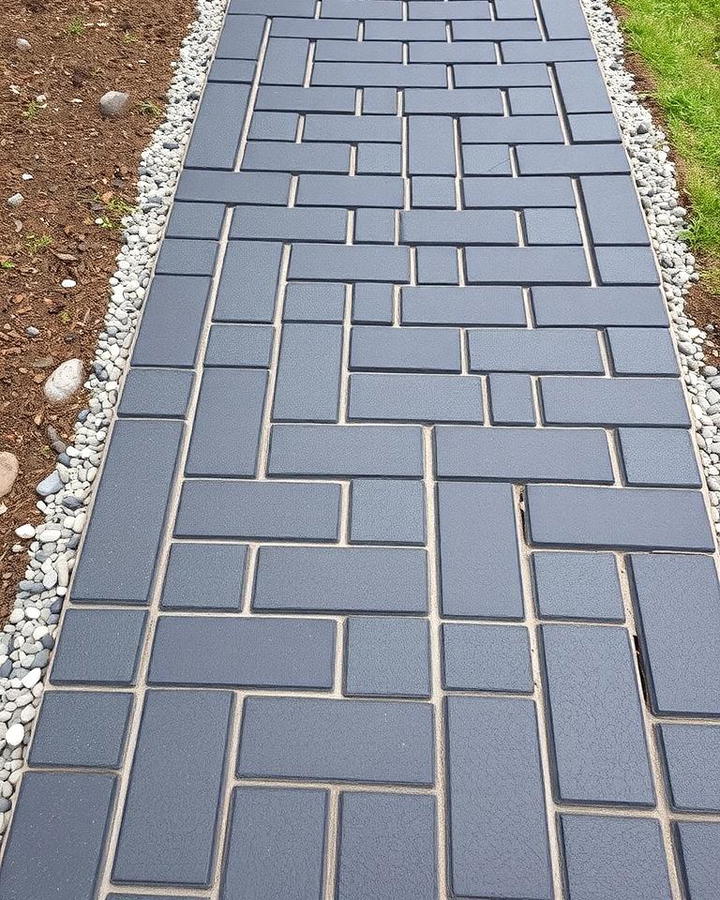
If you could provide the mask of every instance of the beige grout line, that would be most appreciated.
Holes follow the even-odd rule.
[[[323,900],[335,900],[336,890],[339,841],[340,799],[340,789],[336,786],[328,786],[327,815],[325,838],[325,852],[323,886]]]
[[[435,782],[437,802],[437,852],[438,896],[439,900],[446,898],[450,889],[450,880],[447,847],[448,842],[446,753],[445,744],[445,713],[441,658],[442,650],[441,617],[439,588],[437,516],[435,498],[435,484],[433,438],[432,426],[423,426],[424,484],[425,490],[428,579],[428,621],[430,644],[431,701],[434,708]]]
[[[224,791],[215,825],[214,869],[211,878],[212,891],[211,896],[215,900],[220,900],[220,894],[225,856],[230,835],[229,825],[231,804],[234,786],[233,780],[239,748],[239,739],[244,703],[244,699],[236,695],[233,700],[228,732],[224,779]]]
[[[534,687],[533,699],[537,718],[538,739],[543,787],[545,798],[549,854],[555,900],[561,900],[565,897],[563,868],[561,854],[556,805],[553,796],[552,758],[550,744],[551,740],[544,702],[542,665],[539,642],[539,620],[536,614],[530,558],[530,550],[525,541],[524,526],[524,499],[522,487],[515,485],[513,489],[515,519],[525,616],[524,621],[528,631]]]
[[[266,20],[258,54],[255,72],[249,95],[245,119],[243,124],[238,151],[233,171],[240,172],[248,139],[248,135],[251,123],[260,82],[260,78],[263,67],[268,45],[270,31],[273,19],[269,16]]]
[[[273,320],[273,342],[267,380],[265,404],[262,421],[258,451],[255,481],[262,481],[266,479],[271,437],[272,421],[272,410],[278,373],[282,331],[284,305],[291,251],[291,244],[283,244]]]
[[[599,284],[599,276],[596,262],[593,250],[593,245],[590,235],[589,227],[580,190],[578,178],[572,177],[571,182],[572,188],[575,199],[575,209],[578,222],[581,233],[583,250],[585,255],[590,279],[590,287],[597,287]],[[607,371],[607,360],[604,360],[606,364]]]

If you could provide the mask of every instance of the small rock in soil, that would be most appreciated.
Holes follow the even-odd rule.
[[[84,377],[83,364],[80,359],[74,358],[63,362],[53,371],[46,381],[43,390],[45,395],[50,402],[59,403],[66,400],[79,390],[83,383]]]
[[[27,523],[22,525],[15,530],[15,534],[21,539],[26,540],[33,538],[35,535],[35,528],[31,524]]]
[[[63,279],[61,283],[61,287],[66,288],[74,288],[77,283],[74,279],[69,278]]]
[[[15,455],[9,452],[0,452],[0,497],[7,495],[12,488],[17,477],[19,469],[19,464]]]
[[[34,326],[28,326],[25,331],[28,336],[32,337],[36,337],[40,335],[40,330]]]
[[[21,51],[28,51],[31,49],[31,45],[29,41],[23,38],[18,38],[16,41],[16,48]]]
[[[130,102],[130,98],[128,94],[117,91],[109,91],[100,98],[99,104],[102,115],[112,118],[116,118],[122,116],[128,109]]]
[[[18,207],[24,202],[24,198],[22,194],[18,192],[14,194],[7,199],[7,204],[11,207]]]

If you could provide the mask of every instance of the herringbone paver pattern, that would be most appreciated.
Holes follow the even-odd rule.
[[[458,898],[644,900],[716,898],[720,881],[720,600],[713,542],[656,267],[623,147],[578,0],[231,0],[159,259],[72,591],[0,876],[2,900],[186,897],[207,900],[428,900]]]

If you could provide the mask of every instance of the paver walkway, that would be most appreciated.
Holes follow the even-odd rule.
[[[72,591],[0,876],[1,900],[180,897],[232,900],[429,900],[433,898],[716,899],[720,887],[720,600],[711,533],[656,268],[617,128],[578,0],[232,0],[186,161]]]

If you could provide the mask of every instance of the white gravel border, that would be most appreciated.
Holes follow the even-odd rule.
[[[688,289],[700,277],[695,269],[695,259],[681,237],[685,224],[686,210],[682,207],[675,172],[665,134],[653,121],[651,114],[638,97],[634,86],[635,78],[624,66],[624,40],[617,18],[606,0],[580,0],[589,24],[591,35],[614,107],[648,224],[650,235],[661,269],[663,290],[678,348],[683,378],[691,401],[693,425],[700,458],[706,477],[714,529],[720,535],[720,377],[717,366],[706,365],[703,348],[708,332],[698,327],[685,310],[684,299]]]
[[[197,107],[224,18],[226,0],[196,0],[197,18],[182,43],[167,96],[166,117],[141,157],[136,211],[124,218],[124,244],[117,258],[117,270],[110,280],[110,293],[104,331],[99,334],[95,358],[86,387],[89,392],[88,408],[78,415],[73,442],[58,458],[56,469],[41,483],[43,498],[37,505],[46,521],[34,530],[25,579],[20,582],[15,605],[0,635],[0,837],[9,823],[13,794],[21,775],[25,751],[44,687],[43,676],[54,642],[58,620],[86,518],[86,511],[101,458],[137,323],[151,276]],[[26,545],[16,544],[13,551],[24,552]]]

